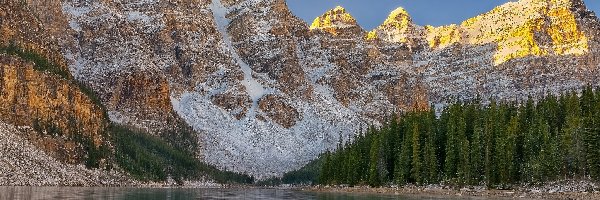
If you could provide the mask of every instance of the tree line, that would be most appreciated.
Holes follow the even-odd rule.
[[[337,151],[324,153],[321,158],[320,168],[316,182],[323,184],[369,185],[374,187],[391,184],[414,184],[418,185],[443,183],[457,186],[472,185],[485,185],[491,188],[508,188],[515,184],[528,183],[541,183],[549,181],[568,179],[585,179],[600,180],[600,91],[588,87],[580,93],[569,93],[557,96],[550,94],[536,101],[532,98],[521,103],[493,102],[483,104],[478,100],[454,103],[447,106],[440,113],[436,113],[433,107],[426,111],[417,111],[406,113],[399,117],[394,117],[380,128],[370,127],[355,136],[353,142],[345,144],[339,143]]]
[[[160,138],[131,128],[114,124],[108,126],[112,136],[112,143],[114,146],[114,155],[115,163],[126,172],[136,179],[144,181],[166,181],[171,178],[180,185],[187,180],[199,180],[206,179],[213,180],[218,183],[229,184],[250,184],[254,182],[254,178],[245,174],[223,171],[211,165],[205,163],[196,158],[194,154],[188,150],[176,147]]]

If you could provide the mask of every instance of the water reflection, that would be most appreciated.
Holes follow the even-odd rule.
[[[259,199],[269,200],[282,199],[333,200],[364,200],[387,199],[400,199],[404,200],[423,199],[437,199],[429,197],[406,196],[390,195],[364,194],[332,193],[318,193],[292,190],[272,189],[205,189],[159,188],[88,188],[66,187],[0,187],[0,200],[9,199],[63,199],[67,200],[74,199],[100,199],[117,200],[124,199],[163,200],[195,199],[218,200]]]

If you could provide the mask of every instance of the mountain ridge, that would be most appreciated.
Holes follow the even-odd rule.
[[[522,58],[530,55],[539,56],[551,54],[564,55],[582,55],[588,51],[587,37],[577,29],[575,22],[575,11],[586,10],[583,1],[559,0],[522,0],[524,1],[511,2],[498,6],[490,11],[468,19],[458,24],[443,25],[436,27],[428,25],[422,26],[413,23],[410,15],[404,8],[400,7],[390,13],[387,19],[379,26],[367,33],[365,37],[369,40],[381,39],[386,41],[407,44],[411,50],[415,43],[427,42],[430,49],[443,49],[455,43],[478,45],[489,43],[498,43],[498,51],[494,56],[494,64],[498,65],[514,58]],[[335,31],[331,31],[336,27],[321,27],[323,23],[335,17],[331,17],[333,13],[343,14],[342,19],[346,16],[351,20],[350,26],[360,26],[343,7],[339,6],[317,17],[311,26],[311,30],[318,29],[326,30],[334,35],[339,34]],[[535,31],[545,31],[552,40],[549,47],[540,47],[532,36]],[[492,27],[488,30],[480,29],[486,25],[497,25],[501,27]],[[503,18],[507,17],[516,17],[514,23]],[[544,20],[556,22],[561,24],[543,22]],[[541,30],[543,26],[548,26],[547,30]],[[516,24],[517,28],[510,28]]]

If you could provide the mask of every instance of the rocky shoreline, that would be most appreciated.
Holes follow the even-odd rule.
[[[92,169],[86,168],[83,164],[75,165],[62,162],[51,156],[31,142],[27,137],[34,131],[31,127],[23,126],[16,126],[0,121],[0,186],[6,187],[17,186],[23,186],[44,187],[48,186],[71,187],[125,187],[148,188],[171,188],[175,187],[184,188],[216,188],[231,187],[231,186],[219,184],[211,180],[204,180],[184,181],[182,186],[172,179],[162,182],[144,182],[135,180],[126,173],[114,167],[112,170]]]
[[[322,186],[300,187],[295,189],[304,191],[317,192],[340,193],[354,193],[375,194],[431,197],[436,198],[440,197],[449,198],[483,198],[481,199],[494,198],[545,199],[600,199],[600,189],[597,184],[587,181],[559,181],[545,184],[541,186],[522,186],[514,189],[504,190],[487,189],[483,186],[479,186],[465,187],[458,189],[447,186],[438,185],[418,186],[411,185],[402,187],[393,186],[376,188],[365,186],[347,187],[349,186]]]

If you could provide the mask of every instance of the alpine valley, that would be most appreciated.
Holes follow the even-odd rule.
[[[308,24],[292,14],[284,0],[150,0],[128,1],[88,0],[0,0],[0,170],[0,185],[108,185],[135,184],[139,181],[190,180],[217,181],[233,177],[243,181],[276,177],[300,168],[327,150],[334,150],[340,141],[347,142],[370,125],[381,126],[394,114],[443,106],[451,102],[478,99],[515,102],[570,91],[579,91],[588,85],[600,87],[600,19],[579,0],[521,0],[507,3],[461,23],[438,27],[416,25],[406,10],[398,8],[375,30],[364,30],[343,7],[334,7]],[[196,179],[179,175],[197,171]],[[139,169],[139,166],[156,166],[158,169]],[[143,160],[143,154],[153,159]]]

